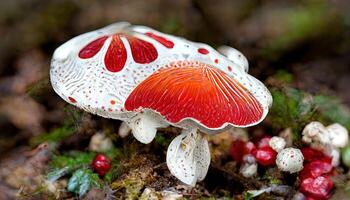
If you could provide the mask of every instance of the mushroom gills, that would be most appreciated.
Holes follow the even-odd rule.
[[[167,151],[167,165],[171,173],[177,178],[184,183],[190,185],[195,186],[196,182],[204,179],[207,173],[209,167],[210,161],[210,154],[208,142],[204,136],[200,133],[197,133],[197,129],[193,128],[194,129],[184,129],[181,135],[177,136],[170,144]]]
[[[149,112],[143,112],[137,114],[129,120],[125,122],[127,123],[127,124],[130,128],[134,137],[140,142],[146,144],[151,143],[154,138],[156,134],[157,130],[157,128],[164,128],[168,126],[168,125],[163,122],[158,118],[154,115],[153,115]]]

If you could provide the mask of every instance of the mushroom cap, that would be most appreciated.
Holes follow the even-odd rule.
[[[322,145],[331,143],[330,142],[330,140],[328,131],[321,122],[313,121],[306,125],[303,130],[302,133],[303,136],[302,139],[305,143],[311,143],[316,142],[321,144]]]
[[[126,22],[119,22],[100,29],[77,36],[56,49],[51,62],[50,77],[53,88],[64,100],[91,113],[108,118],[119,119],[125,121],[139,113],[151,113],[159,116],[155,118],[168,124],[183,128],[195,126],[208,133],[219,131],[228,126],[245,127],[257,124],[264,119],[272,102],[272,98],[266,87],[258,80],[246,73],[239,62],[234,62],[221,54],[206,44],[192,42],[182,38],[165,34],[144,26],[133,26]]]
[[[293,173],[300,171],[303,169],[303,162],[304,160],[302,152],[298,149],[290,147],[288,148],[286,148],[280,151],[277,156],[276,163],[277,167],[282,171]]]
[[[326,127],[327,131],[328,130],[331,143],[334,147],[341,148],[345,147],[348,144],[349,138],[347,129],[341,125],[337,123],[335,123]]]
[[[276,136],[272,137],[269,141],[269,146],[274,150],[277,152],[278,152],[285,148],[286,144],[286,142],[284,138]]]

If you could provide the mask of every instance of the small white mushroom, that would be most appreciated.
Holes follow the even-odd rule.
[[[311,122],[304,128],[303,132],[303,136],[302,140],[306,143],[310,144],[314,148],[320,149],[326,154],[332,157],[332,166],[338,166],[340,161],[340,155],[339,148],[345,147],[348,143],[349,138],[347,129],[341,125],[337,123],[325,127],[319,122]]]
[[[282,171],[283,171],[291,173],[295,173],[302,170],[303,168],[303,164],[304,158],[301,151],[299,149],[293,148],[289,147],[291,148],[287,148],[280,151],[277,156],[276,163],[277,167]]]
[[[274,150],[277,152],[281,152],[280,151],[285,148],[286,144],[286,141],[281,137],[276,136],[272,137],[269,141],[269,146]]]
[[[240,167],[240,172],[244,177],[248,178],[253,176],[257,174],[257,163],[253,163],[255,164],[243,164],[241,168]]]
[[[334,124],[327,126],[326,129],[328,130],[331,144],[333,144],[331,145],[338,148],[342,148],[345,147],[348,143],[349,138],[348,137],[348,132],[346,128],[341,125],[337,123],[334,123]]]
[[[99,152],[103,152],[109,150],[113,148],[113,144],[110,138],[106,137],[106,135],[102,133],[97,133],[92,136],[92,137],[89,144],[89,150]]]
[[[248,178],[253,176],[257,174],[257,170],[258,166],[256,162],[256,160],[253,155],[248,154],[248,155],[243,156],[243,164],[240,169],[240,173],[245,177]]]
[[[302,139],[305,143],[313,143],[313,144],[317,143],[321,145],[322,145],[330,143],[330,140],[328,130],[319,122],[316,121],[309,123],[304,129],[302,133],[303,136]]]
[[[130,134],[131,130],[131,129],[126,122],[122,122],[120,126],[118,131],[118,135],[123,138]]]

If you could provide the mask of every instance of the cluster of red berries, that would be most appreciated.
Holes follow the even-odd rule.
[[[249,141],[247,142],[244,141],[239,139],[234,141],[231,148],[231,152],[230,152],[233,159],[240,163],[242,163],[244,155],[249,155],[249,154],[255,157],[257,163],[263,166],[271,166],[275,165],[276,155],[277,157],[277,152],[272,149],[269,145],[269,142],[271,138],[272,137],[266,136],[262,138],[255,144],[254,143]]]
[[[91,165],[95,172],[98,174],[102,177],[109,171],[111,167],[111,163],[110,161],[105,155],[101,154],[97,154],[94,159]]]
[[[328,156],[321,151],[310,147],[306,147],[301,150],[304,157],[304,169],[300,172],[299,176],[300,182],[301,180],[300,190],[306,197],[309,200],[327,200],[330,196],[330,192],[333,187],[333,183],[329,176],[334,172],[332,164],[331,165],[332,158]]]
[[[333,187],[333,183],[329,176],[334,172],[333,167],[331,163],[332,158],[328,156],[320,150],[314,149],[310,147],[306,147],[301,150],[304,157],[304,166],[303,170],[299,174],[299,179],[301,180],[300,191],[305,195],[308,200],[324,200],[330,198],[330,192]],[[272,149],[269,144],[271,137],[265,136],[255,143],[249,141],[247,142],[239,139],[234,141],[230,150],[230,154],[234,160],[241,164],[245,155],[250,155],[254,156],[258,164],[266,167],[275,165],[277,152]]]

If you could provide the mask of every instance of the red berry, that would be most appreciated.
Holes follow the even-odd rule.
[[[301,184],[301,192],[302,192],[307,196],[312,198],[321,200],[325,200],[329,198],[329,193],[333,186],[333,183],[328,176],[320,176],[316,178],[312,178],[312,177],[304,179]]]
[[[301,180],[303,180],[307,178],[316,178],[316,177],[330,173],[332,171],[333,167],[332,165],[326,162],[320,161],[314,161],[305,165],[303,170],[300,172],[299,176]]]
[[[251,154],[252,150],[255,149],[255,145],[251,142],[246,142],[242,140],[238,139],[232,143],[232,145],[230,151],[230,153],[233,159],[237,161],[238,163],[242,163],[242,160],[243,156],[248,155],[246,154]]]
[[[277,154],[271,147],[267,146],[265,147],[264,147],[257,149],[252,152],[254,157],[255,157],[258,163],[263,166],[268,166],[275,165],[275,162]]]
[[[245,142],[239,139],[235,140],[232,144],[230,151],[230,153],[233,159],[239,163],[243,162],[242,161],[242,159],[244,155],[244,150]]]
[[[271,138],[270,136],[265,136],[263,137],[259,140],[257,144],[257,148],[268,147],[269,147],[269,142]]]
[[[101,154],[97,154],[95,158],[92,163],[92,167],[96,172],[98,174],[101,176],[103,176],[108,172],[111,167],[111,163],[110,161],[105,155]]]
[[[301,150],[304,157],[305,162],[319,161],[323,161],[329,163],[331,163],[332,159],[331,157],[326,155],[326,154],[321,151],[320,150],[309,147],[304,147],[306,148],[302,148]]]

